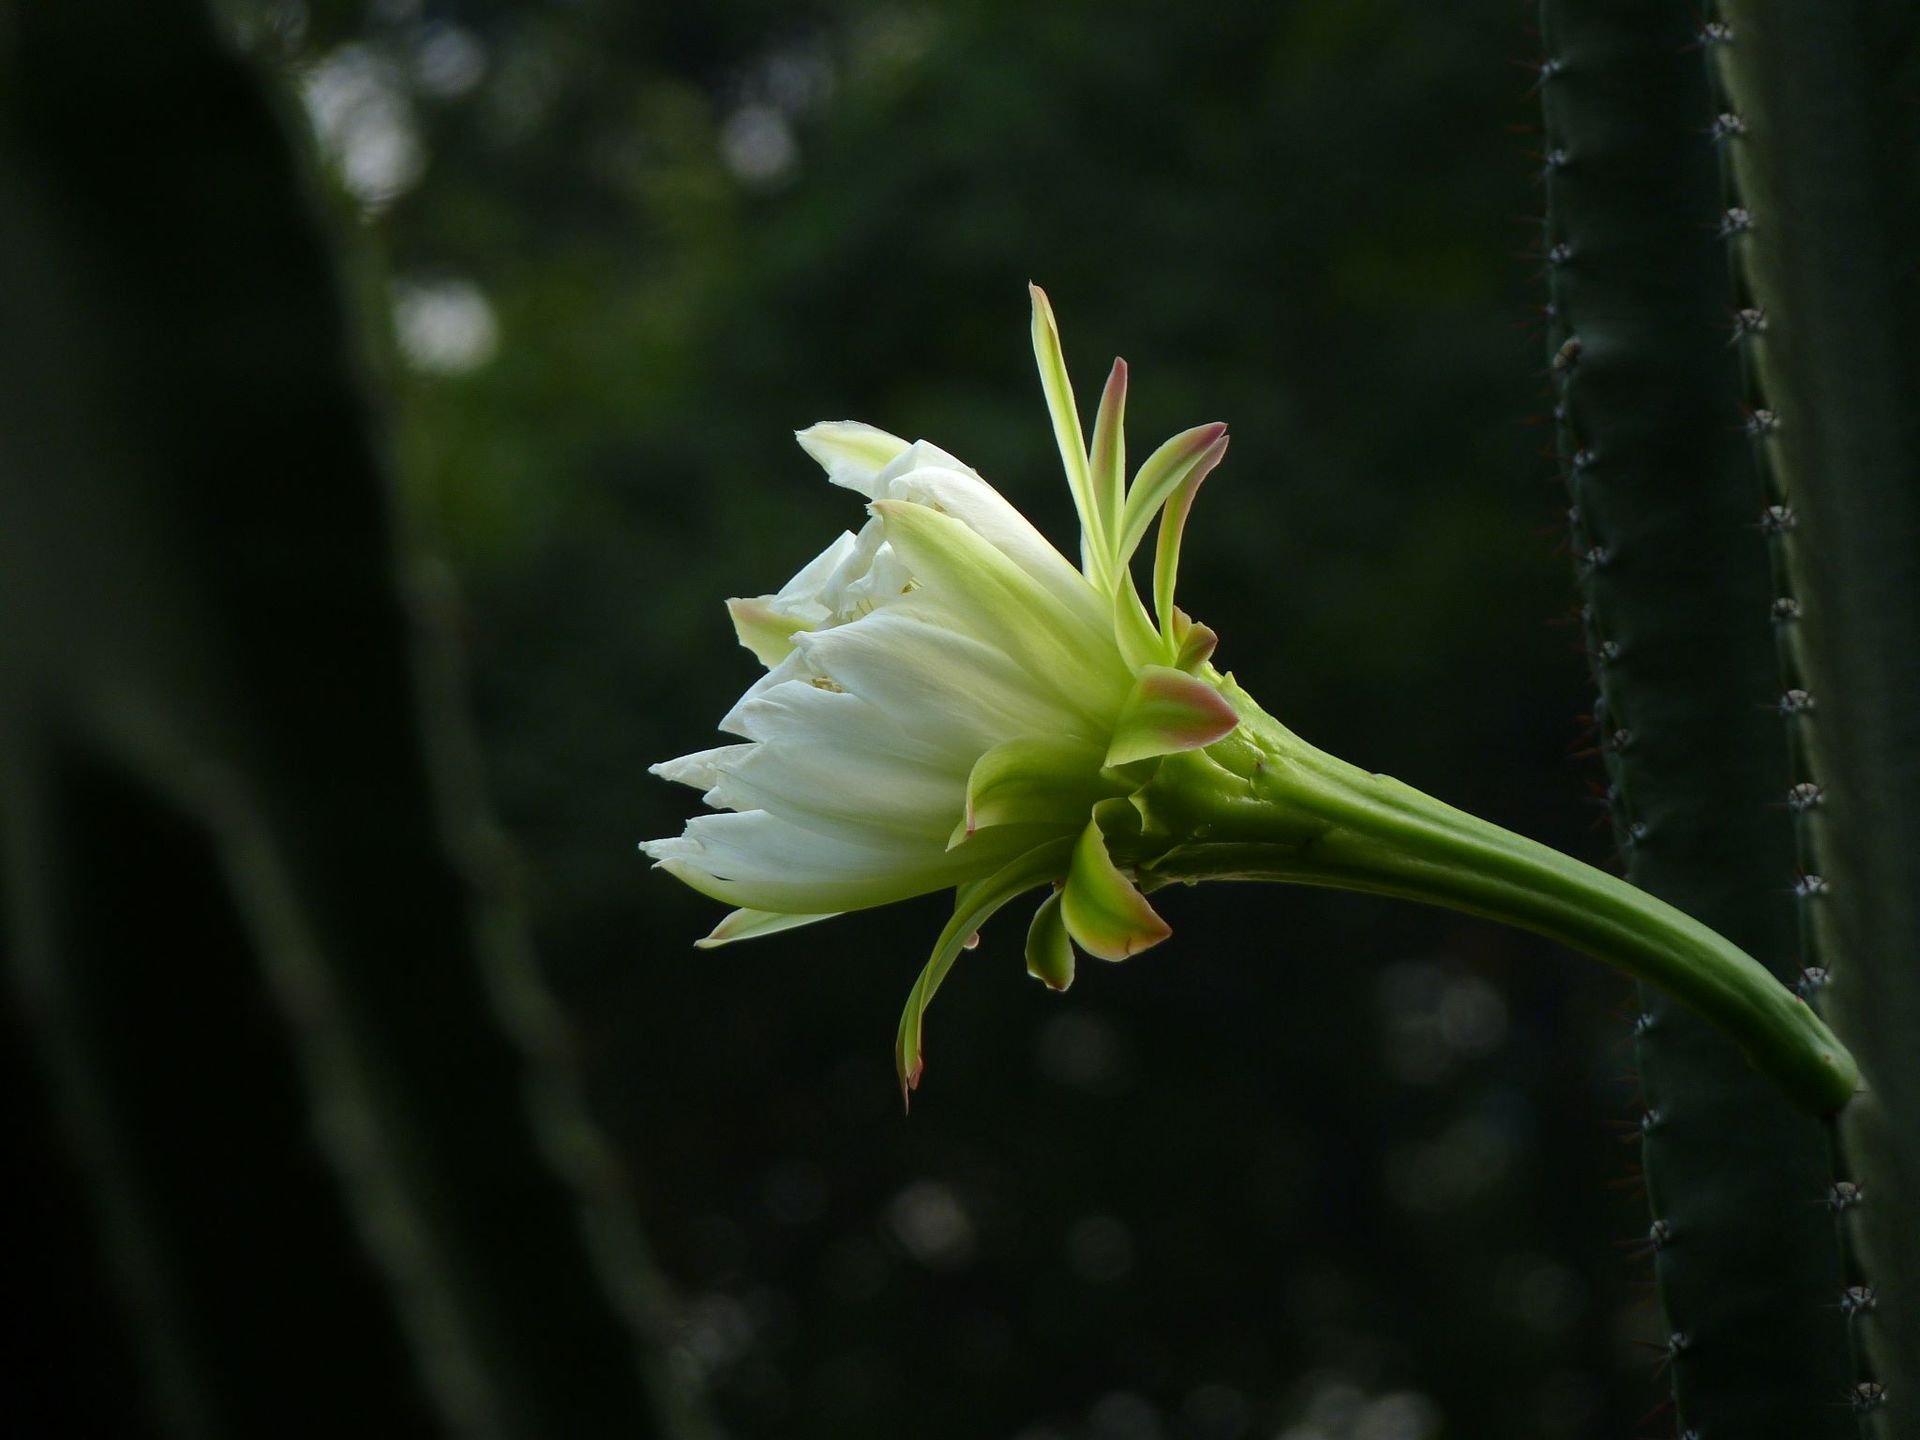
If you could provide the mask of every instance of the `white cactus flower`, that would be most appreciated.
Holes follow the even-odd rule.
[[[934,992],[988,917],[1020,893],[1050,886],[1027,934],[1027,968],[1056,990],[1072,982],[1075,947],[1112,961],[1140,952],[1171,933],[1142,893],[1172,882],[1226,877],[1322,885],[1418,899],[1517,924],[1565,942],[1664,988],[1721,1027],[1801,1104],[1824,1113],[1845,1104],[1858,1080],[1852,1059],[1813,1012],[1751,957],[1669,905],[1602,872],[1325,753],[1295,736],[1208,662],[1216,637],[1173,605],[1182,533],[1198,487],[1225,454],[1225,425],[1200,425],[1168,440],[1126,481],[1122,430],[1128,372],[1116,359],[1086,446],[1047,298],[1033,288],[1033,347],[1082,533],[1076,566],[979,475],[940,448],[849,422],[818,424],[797,437],[833,482],[865,495],[870,518],[858,534],[843,534],[776,594],[728,602],[740,640],[768,669],[720,723],[741,741],[655,765],[655,774],[699,787],[719,813],[695,817],[680,836],[642,845],[659,867],[735,909],[701,943],[710,947],[953,886],[956,904],[902,1015],[896,1056],[904,1089],[916,1086],[923,1066],[922,1016]],[[1157,520],[1151,614],[1136,589],[1130,562]]]
[[[1180,536],[1195,491],[1226,450],[1225,426],[1203,425],[1168,440],[1126,485],[1121,431],[1127,367],[1117,360],[1101,402],[1091,454],[1084,445],[1047,297],[1033,289],[1035,351],[1082,527],[1080,564],[1068,560],[978,473],[942,449],[853,422],[823,422],[797,436],[831,481],[866,496],[870,518],[857,535],[844,533],[775,594],[728,602],[740,642],[769,667],[719,725],[743,741],[656,764],[655,774],[700,788],[720,813],[695,818],[680,836],[642,845],[658,865],[702,892],[738,907],[701,944],[713,946],[956,885],[959,903],[903,1023],[902,1078],[918,1079],[920,1014],[954,957],[992,911],[1020,891],[1054,883],[1029,947],[1033,971],[1060,989],[1072,979],[1071,937],[1090,953],[1115,960],[1154,944],[1170,932],[1110,856],[1095,807],[1136,790],[1156,757],[1217,742],[1239,719],[1206,661],[1214,637],[1171,605]],[[1155,571],[1156,624],[1136,592],[1128,564],[1156,517],[1163,517]]]

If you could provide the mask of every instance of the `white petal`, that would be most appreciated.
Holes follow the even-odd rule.
[[[745,738],[755,738],[741,729],[738,719],[745,707],[784,684],[795,681],[810,683],[816,678],[813,666],[796,648],[780,662],[758,678],[716,727],[723,733],[741,735]]]
[[[839,735],[753,745],[728,759],[707,796],[709,803],[732,810],[764,810],[802,827],[831,834],[864,837],[876,845],[888,844],[888,836],[945,843],[965,811],[966,774],[958,769],[862,748],[853,737]]]
[[[1094,740],[1098,728],[1090,719],[1056,701],[1052,692],[991,644],[950,628],[922,603],[917,595],[854,623],[802,636],[796,652],[820,674],[873,704],[908,731],[969,762],[999,741],[1025,735],[1075,735]]]
[[[947,837],[965,810],[967,771],[956,759],[920,747],[893,743],[899,731],[856,697],[839,695],[861,713],[836,715],[837,724],[807,724],[778,740],[713,748],[655,764],[649,770],[662,778],[702,790],[709,806],[734,811],[765,810],[807,828],[866,835],[880,845],[888,834],[928,840]],[[826,694],[806,685],[808,694]]]
[[[846,585],[838,597],[837,619],[843,623],[857,619],[878,609],[898,602],[914,588],[914,578],[893,547],[882,542],[876,550],[864,574]]]
[[[822,689],[805,680],[786,682],[740,702],[726,719],[731,732],[768,744],[793,745],[832,743],[835,739],[869,753],[940,770],[944,773],[959,773],[970,764],[966,751],[941,746],[929,738],[909,731],[876,706],[858,696],[843,691]]]
[[[817,600],[822,589],[858,546],[858,540],[852,533],[843,531],[835,540],[782,587],[774,599],[791,604]]]
[[[744,908],[789,913],[820,913],[879,905],[956,884],[974,876],[1012,846],[1033,844],[1031,833],[1013,835],[990,854],[970,846],[948,854],[939,842],[871,844],[856,836],[830,835],[800,827],[763,811],[696,816],[682,836],[642,843],[640,848],[665,869],[704,894]]]
[[[657,763],[649,767],[650,773],[672,782],[688,785],[701,790],[710,790],[721,777],[721,762],[729,758],[740,758],[744,752],[754,748],[749,745],[729,745],[696,752]]]
[[[977,472],[944,449],[925,440],[919,440],[898,453],[887,466],[876,474],[871,499],[890,498],[895,485],[904,477],[920,470],[931,469],[978,477]]]
[[[831,482],[855,490],[873,499],[875,479],[899,454],[909,448],[908,442],[874,427],[856,421],[819,422],[795,435],[804,450],[824,468]]]

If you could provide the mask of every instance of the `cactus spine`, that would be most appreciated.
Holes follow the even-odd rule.
[[[1789,752],[1767,703],[1778,698],[1759,487],[1739,429],[1737,357],[1728,344],[1729,285],[1715,224],[1720,213],[1709,90],[1687,10],[1651,0],[1608,6],[1544,0],[1542,70],[1550,375],[1586,637],[1599,695],[1594,711],[1618,840],[1630,879],[1709,923],[1791,980],[1797,972],[1794,836],[1786,804]],[[1840,1438],[1856,1428],[1840,1398],[1851,1381],[1838,1247],[1821,1199],[1831,1183],[1827,1137],[1820,1125],[1783,1107],[1733,1049],[1651,989],[1635,1026],[1649,1231],[1679,1434]]]

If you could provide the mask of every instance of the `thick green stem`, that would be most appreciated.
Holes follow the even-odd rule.
[[[1858,1077],[1852,1058],[1810,1008],[1746,953],[1667,903],[1561,853],[1455,809],[1388,777],[1373,775],[1302,742],[1235,688],[1244,723],[1234,736],[1204,751],[1170,758],[1143,795],[1150,822],[1182,837],[1182,843],[1140,867],[1146,883],[1224,877],[1320,885],[1418,900],[1501,921],[1559,940],[1671,994],[1735,1041],[1753,1064],[1798,1104],[1819,1114],[1837,1111],[1854,1095]]]

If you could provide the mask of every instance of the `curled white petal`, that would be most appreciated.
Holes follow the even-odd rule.
[[[870,499],[887,498],[900,480],[914,472],[931,469],[966,475],[979,479],[977,472],[953,455],[929,441],[919,439],[899,452],[874,478]]]

